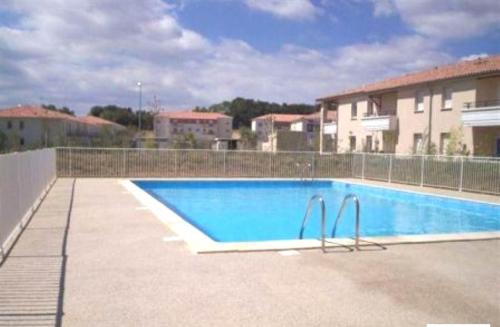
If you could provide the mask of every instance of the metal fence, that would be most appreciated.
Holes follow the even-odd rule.
[[[56,153],[55,149],[38,150],[0,155],[0,262],[1,262],[12,243],[20,232],[31,215],[32,211],[36,208],[56,177]]]
[[[150,149],[70,148],[57,148],[57,166],[58,176],[65,177],[237,177],[250,177],[299,178],[304,177],[327,178],[356,178],[376,180],[393,183],[399,183],[452,189],[456,190],[500,194],[500,160],[493,158],[461,157],[355,153],[349,154],[320,154],[316,152],[281,152],[239,151],[185,150]]]
[[[351,155],[322,155],[312,152],[280,152],[276,153],[256,151],[229,151],[195,150],[147,149],[76,148],[57,148],[57,169],[59,177],[267,177],[282,178],[337,177],[351,177]]]
[[[450,189],[454,190],[496,194],[500,194],[500,158],[477,157],[445,156],[413,155],[383,154],[375,154],[362,153],[353,155],[352,176],[356,178],[376,180],[389,182],[434,187]]]

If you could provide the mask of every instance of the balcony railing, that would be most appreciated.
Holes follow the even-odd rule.
[[[479,127],[496,126],[500,126],[500,98],[495,100],[488,100],[473,102],[468,102],[464,103],[462,113],[462,122],[464,126]]]
[[[364,129],[370,131],[386,131],[395,130],[397,127],[397,116],[393,114],[387,114],[379,115],[372,113],[365,113],[362,119],[361,123]]]
[[[496,99],[492,100],[487,100],[472,102],[465,102],[463,106],[463,110],[467,110],[482,109],[492,107],[499,107],[500,105],[500,99]]]

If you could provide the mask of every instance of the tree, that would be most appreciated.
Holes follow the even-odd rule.
[[[251,130],[250,128],[246,127],[241,127],[239,131],[242,144],[243,148],[248,149],[255,149],[257,144],[257,137],[256,133]]]
[[[115,105],[107,105],[105,106],[94,106],[90,109],[89,113],[90,115],[102,118],[119,124],[124,126],[135,127],[137,128],[139,124],[139,116],[141,120],[141,128],[145,130],[153,130],[153,125],[154,117],[159,109],[153,107],[152,111],[148,110],[143,110],[135,112],[129,107],[122,107]]]
[[[446,154],[451,156],[456,155],[469,155],[469,151],[467,149],[465,144],[463,144],[463,129],[461,125],[459,128],[453,128],[450,130],[450,134],[449,141],[446,148]]]
[[[7,137],[1,130],[0,132],[0,153],[5,152],[8,150]]]
[[[55,111],[73,116],[75,116],[75,113],[67,107],[63,106],[64,107],[59,108],[52,104],[47,104],[49,105],[42,104],[42,107],[49,110],[54,111]]]
[[[293,114],[309,114],[314,112],[318,109],[315,106],[306,104],[285,104],[287,103],[280,104],[238,97],[230,101],[225,101],[211,106],[207,108],[196,107],[194,111],[207,112],[219,112],[233,117],[233,128],[250,127],[252,119],[259,116],[272,113]]]

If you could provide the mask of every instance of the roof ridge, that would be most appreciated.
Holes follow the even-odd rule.
[[[388,89],[447,79],[469,76],[491,72],[500,71],[500,55],[491,55],[491,56],[479,58],[472,60],[462,60],[455,62],[407,73],[360,85],[360,86],[344,90],[338,93],[317,99],[322,100],[351,95],[360,93],[369,92],[380,91]]]

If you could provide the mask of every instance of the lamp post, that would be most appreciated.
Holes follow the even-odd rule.
[[[138,119],[138,127],[139,131],[141,130],[142,126],[141,114],[142,108],[142,84],[141,82],[137,82],[137,86],[139,87],[139,102]]]

